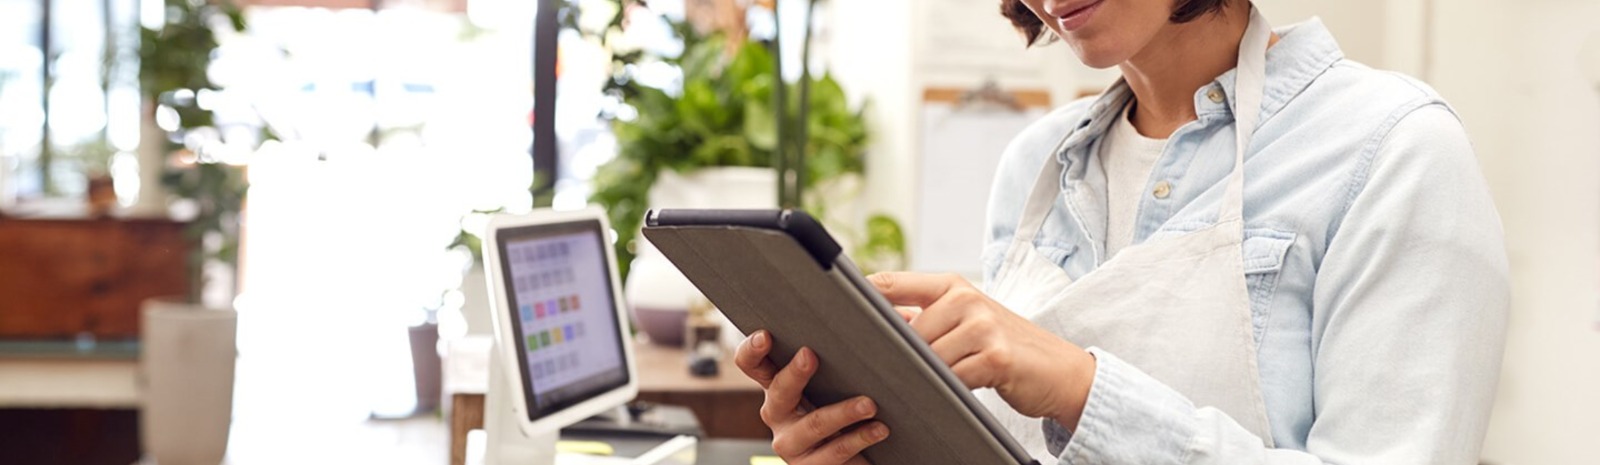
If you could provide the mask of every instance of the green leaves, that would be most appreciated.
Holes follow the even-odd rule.
[[[619,162],[627,161],[644,169],[670,169],[685,171],[707,166],[770,166],[777,141],[778,114],[773,110],[772,95],[775,81],[773,56],[758,43],[747,43],[725,63],[722,39],[709,39],[687,48],[681,60],[685,83],[676,99],[661,89],[639,86],[623,101],[634,108],[638,116],[631,121],[614,120],[613,129],[620,144]],[[866,141],[866,129],[861,111],[851,111],[843,90],[830,75],[815,80],[808,123],[811,135],[807,145],[808,157],[818,158],[808,180],[813,183],[844,173],[860,172],[864,164],[861,157]],[[793,107],[798,107],[798,97],[791,96]]]
[[[763,76],[771,77],[774,73],[775,67],[775,62],[770,52],[761,44],[757,42],[748,42],[741,46],[726,70],[726,78],[732,83],[746,83]]]
[[[702,38],[685,32],[686,49],[680,57],[662,59],[679,66],[683,74],[683,88],[675,92],[639,85],[628,76],[613,77],[612,86],[638,116],[630,120],[615,119],[612,124],[620,148],[617,158],[600,168],[595,180],[596,190],[589,200],[605,206],[620,237],[617,245],[619,261],[625,268],[632,260],[633,241],[648,204],[648,191],[661,169],[683,172],[710,166],[746,166],[769,167],[774,164],[779,116],[774,108],[774,91],[777,82],[775,58],[762,43],[746,42],[730,55],[726,41],[719,37]],[[808,117],[809,138],[805,146],[808,187],[843,174],[862,172],[867,130],[861,110],[852,111],[844,91],[831,75],[813,80]],[[798,93],[790,93],[788,107],[792,112],[800,106]]]
[[[237,32],[246,28],[242,10],[230,0],[199,2],[184,0],[165,0],[166,23],[159,29],[141,28],[139,79],[145,99],[159,102],[179,113],[180,132],[213,125],[213,113],[195,104],[194,94],[216,87],[207,76],[213,52],[219,46],[212,25],[223,23]],[[186,231],[196,244],[190,255],[190,300],[198,302],[203,275],[202,266],[206,261],[215,260],[231,265],[236,264],[239,239],[239,220],[247,186],[242,167],[203,158],[185,166],[166,168],[162,175],[162,183],[171,193],[195,203],[197,213]],[[169,143],[168,150],[180,149],[181,145]],[[187,95],[181,98],[165,98],[177,95]]]
[[[903,231],[898,222],[891,217],[883,214],[874,214],[867,219],[866,242],[857,248],[852,255],[862,261],[858,264],[868,273],[898,269],[902,269],[906,263],[907,257]]]
[[[702,140],[725,131],[725,127],[732,117],[722,105],[732,97],[714,87],[714,83],[706,80],[685,81],[682,95],[676,103],[676,109],[682,124],[681,129],[689,132],[691,137]],[[716,160],[708,160],[709,164],[713,164]]]
[[[225,17],[226,23],[236,31],[245,30],[245,24],[242,10],[230,0],[198,4],[184,0],[166,0],[167,22],[159,29],[140,28],[140,78],[142,90],[147,97],[152,99],[165,92],[180,89],[196,90],[214,88],[206,74],[212,52],[218,45],[212,28],[213,20],[218,15]]]
[[[767,101],[752,99],[745,101],[743,135],[750,145],[758,149],[770,152],[775,150],[778,142],[777,135],[777,121],[775,112]]]
[[[861,173],[864,169],[864,158],[862,152],[868,141],[863,111],[850,111],[847,98],[842,88],[831,76],[825,74],[822,78],[815,80],[812,85],[810,100],[811,109],[807,119],[808,139],[806,146],[806,164],[808,187],[822,181],[847,173]]]

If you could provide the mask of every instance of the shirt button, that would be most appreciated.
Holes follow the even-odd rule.
[[[1166,181],[1160,181],[1155,186],[1152,193],[1156,199],[1165,199],[1170,195],[1171,189],[1170,183]]]
[[[1224,96],[1223,92],[1215,88],[1211,88],[1207,93],[1208,99],[1215,103],[1222,103],[1224,100]]]

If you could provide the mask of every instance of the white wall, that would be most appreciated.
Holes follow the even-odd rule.
[[[1600,99],[1592,79],[1583,75],[1579,47],[1600,32],[1600,2],[1589,0],[1449,0],[1436,3],[1432,82],[1458,109],[1475,144],[1505,224],[1513,274],[1513,309],[1499,395],[1484,458],[1507,465],[1600,463],[1600,352],[1600,333],[1596,327],[1600,296],[1600,158]]]
[[[1336,2],[1313,0],[1255,0],[1257,5],[1269,21],[1278,26],[1299,22],[1314,16],[1319,17],[1339,41],[1341,47],[1347,57],[1374,66],[1386,66],[1384,52],[1386,45],[1384,39],[1388,34],[1387,25],[1389,21],[1387,4],[1396,2],[1381,0],[1343,0]],[[1408,3],[1416,0],[1404,0]]]
[[[910,194],[913,189],[915,126],[907,122],[915,121],[916,111],[914,96],[920,96],[920,86],[913,80],[912,31],[913,25],[908,16],[913,9],[912,0],[839,0],[828,3],[826,36],[829,50],[829,69],[852,98],[870,100],[867,116],[872,138],[866,160],[867,180],[865,191],[870,210],[888,212],[907,225],[913,204]]]

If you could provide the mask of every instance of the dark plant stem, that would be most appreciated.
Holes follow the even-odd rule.
[[[556,89],[557,77],[555,71],[558,59],[559,9],[564,2],[556,0],[538,0],[534,24],[533,53],[532,59],[534,75],[534,111],[532,153],[535,182],[531,189],[536,207],[548,207],[547,199],[553,199],[556,181],[559,177],[559,149],[555,128],[557,98]]]
[[[795,174],[795,185],[793,189],[793,202],[799,206],[803,201],[803,192],[807,182],[807,171],[806,159],[809,143],[809,115],[811,106],[810,97],[812,80],[809,65],[810,56],[813,43],[812,39],[814,11],[818,0],[809,0],[804,24],[805,28],[800,66],[802,70],[800,81],[800,93],[796,129],[794,157]]]
[[[186,302],[193,304],[203,303],[201,301],[205,280],[204,266],[207,255],[204,244],[204,236],[190,239],[196,242],[188,255],[187,263],[189,271],[188,278],[189,284],[186,296]]]
[[[56,193],[51,165],[53,160],[52,143],[50,136],[51,114],[50,96],[54,81],[52,74],[54,60],[52,34],[52,0],[40,0],[41,13],[39,35],[39,45],[44,64],[40,67],[43,87],[40,94],[42,114],[40,147],[37,161],[41,178],[41,189],[47,195]]]
[[[789,185],[789,171],[790,131],[785,129],[788,124],[787,93],[787,83],[784,77],[782,53],[782,33],[780,8],[775,1],[773,6],[774,28],[774,38],[772,44],[775,72],[775,102],[777,140],[775,158],[775,170],[777,178],[778,203],[781,208],[791,208],[796,205],[791,196],[791,189]]]

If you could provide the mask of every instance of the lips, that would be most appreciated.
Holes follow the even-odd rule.
[[[1085,0],[1073,2],[1058,6],[1054,4],[1047,8],[1048,13],[1057,18],[1063,29],[1070,31],[1076,30],[1086,25],[1093,15],[1106,0]]]

